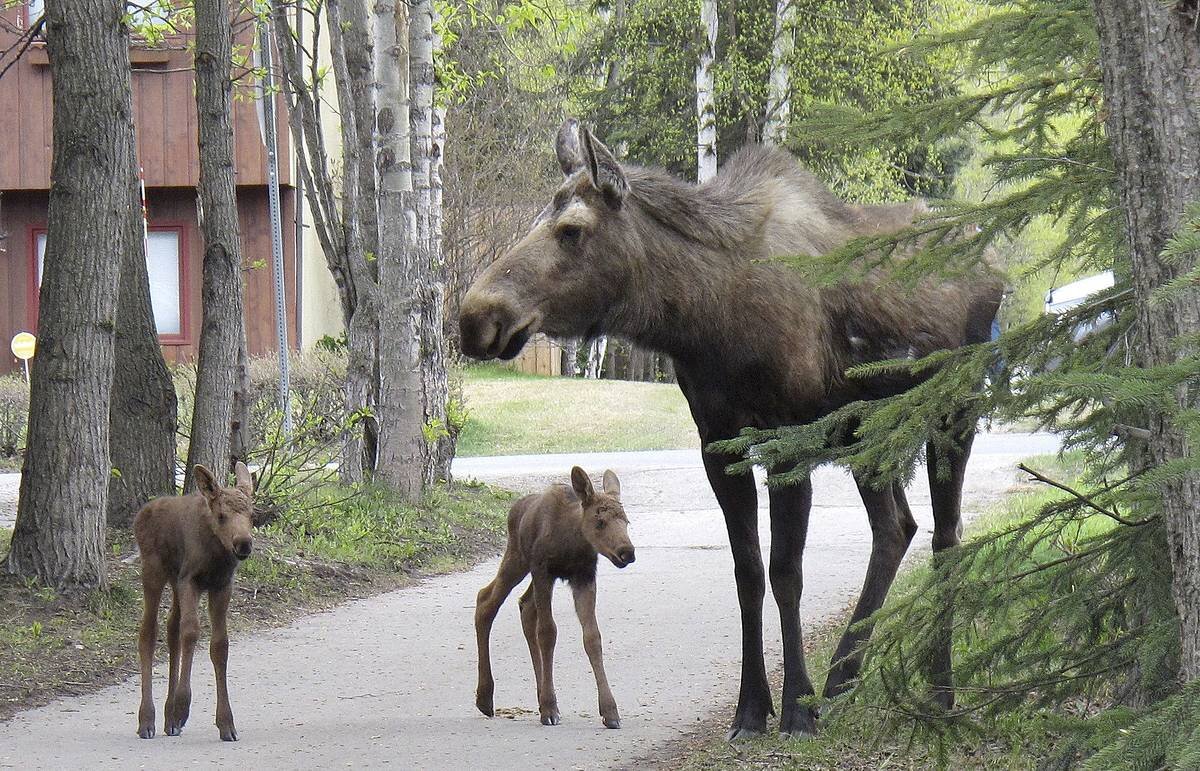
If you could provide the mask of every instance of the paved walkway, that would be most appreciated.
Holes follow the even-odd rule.
[[[214,706],[211,668],[202,642],[196,659],[192,718],[182,737],[136,738],[137,683],[134,679],[82,698],[64,699],[0,724],[0,768],[155,768],[220,767],[272,768],[391,767],[421,769],[587,769],[626,766],[692,727],[703,716],[723,709],[736,696],[739,638],[732,565],[721,519],[695,451],[679,452],[461,459],[456,473],[525,490],[565,477],[576,462],[596,476],[607,466],[620,474],[639,560],[625,571],[600,565],[598,610],[608,673],[622,714],[622,730],[608,731],[600,725],[593,681],[566,590],[555,592],[559,635],[556,675],[563,724],[552,728],[539,725],[531,671],[513,597],[498,617],[492,643],[498,718],[484,719],[473,706],[475,667],[472,615],[475,592],[495,575],[496,559],[465,572],[429,579],[417,585],[302,619],[291,626],[233,640],[230,658],[231,695],[240,741],[222,744],[212,723]],[[803,613],[808,624],[837,613],[860,586],[870,546],[869,528],[849,477],[829,467],[816,473],[814,510],[806,557]],[[1058,447],[1052,436],[997,434],[979,437],[968,474],[965,515],[972,518],[994,503],[1016,477],[1014,466],[1022,458]],[[927,488],[920,477],[908,494],[922,529],[917,542],[926,549],[930,524]],[[768,665],[779,664],[778,620],[768,595],[765,617]],[[160,720],[166,664],[158,666],[156,689]],[[764,548],[768,540],[766,510],[761,518]]]

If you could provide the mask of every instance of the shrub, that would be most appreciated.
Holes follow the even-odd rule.
[[[29,389],[23,378],[19,376],[2,376],[0,380],[0,460],[18,458],[24,450],[29,406]]]

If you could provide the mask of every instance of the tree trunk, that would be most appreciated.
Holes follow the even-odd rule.
[[[717,137],[712,66],[714,61],[718,30],[718,21],[716,0],[701,0],[700,11],[701,26],[705,35],[695,73],[698,153],[697,179],[701,184],[716,175],[717,168]]]
[[[204,240],[202,299],[202,323],[197,367],[196,390],[184,488],[186,492],[194,491],[193,466],[204,464],[222,480],[232,468],[231,442],[235,429],[233,417],[234,394],[244,392],[247,379],[239,364],[245,337],[243,312],[242,265],[234,173],[232,109],[232,31],[229,5],[223,0],[195,0],[196,36],[195,60],[200,172],[198,192],[202,211],[201,228]]]
[[[378,184],[380,231],[380,263],[379,418],[380,423],[378,477],[407,501],[420,499],[424,485],[424,419],[421,352],[422,318],[421,299],[416,268],[419,253],[427,252],[420,242],[413,188],[408,49],[411,44],[406,5],[379,2],[374,5],[378,126],[376,164]],[[419,13],[419,3],[410,10],[414,16]]]
[[[40,298],[39,349],[32,368],[28,444],[23,466],[16,524],[6,565],[9,572],[55,585],[106,585],[105,515],[110,474],[109,407],[114,365],[114,336],[121,257],[138,247],[129,241],[137,230],[139,208],[132,206],[138,187],[134,142],[128,31],[122,20],[126,9],[120,0],[57,0],[46,5],[46,31],[53,95],[53,151],[47,241]]]
[[[1152,303],[1154,290],[1196,267],[1197,254],[1176,262],[1161,259],[1162,246],[1179,229],[1185,205],[1200,200],[1200,38],[1196,31],[1198,9],[1195,2],[1164,3],[1160,0],[1093,0],[1100,34],[1107,132],[1113,149],[1119,198],[1125,214],[1137,311],[1137,322],[1143,366],[1164,366],[1197,354],[1195,341],[1200,333],[1200,292],[1193,288]],[[1162,487],[1162,512],[1168,537],[1173,575],[1173,592],[1180,621],[1182,674],[1188,682],[1200,677],[1200,476],[1193,472]],[[1192,456],[1185,428],[1158,414],[1152,417],[1148,447],[1153,464],[1160,465]],[[1185,383],[1174,394],[1181,410],[1200,409],[1200,388]]]
[[[152,310],[145,250],[145,229],[142,217],[127,223],[133,228],[127,237],[129,245],[122,258],[115,342],[115,365],[110,406],[110,449],[112,472],[108,487],[107,519],[109,527],[128,527],[139,508],[154,497],[174,494],[176,487],[175,477],[177,400],[170,372],[162,355]],[[130,209],[141,212],[141,202],[136,198],[130,202]]]
[[[411,7],[409,56],[411,149],[414,194],[419,249],[412,257],[414,287],[418,288],[422,311],[420,345],[424,447],[423,487],[427,488],[437,480],[448,480],[454,451],[454,438],[449,429],[447,418],[449,390],[444,329],[445,285],[440,226],[440,181],[444,128],[435,104],[435,56],[441,42],[436,32],[434,0],[418,0]]]
[[[794,46],[795,20],[795,0],[777,0],[775,19],[775,34],[769,79],[769,89],[763,133],[763,144],[770,146],[779,146],[785,142],[790,118],[790,64]]]

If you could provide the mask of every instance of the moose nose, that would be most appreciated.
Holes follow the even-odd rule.
[[[505,356],[509,344],[513,342],[514,330],[517,324],[517,312],[506,302],[492,293],[469,292],[462,305],[459,322],[461,347],[464,354],[475,359],[492,359]]]
[[[626,565],[631,564],[635,561],[635,552],[633,546],[621,548],[617,553],[617,557]]]
[[[252,551],[252,539],[248,538],[239,538],[234,541],[234,552],[239,560],[243,560],[249,557]]]

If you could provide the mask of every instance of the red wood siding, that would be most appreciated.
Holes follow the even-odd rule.
[[[170,38],[167,50],[132,49],[134,110],[139,159],[149,187],[194,187],[198,182],[197,115],[192,67],[191,34]],[[52,107],[50,73],[44,47],[38,42],[0,79],[0,114],[0,190],[43,190],[49,187],[52,130],[51,117]],[[254,83],[248,75],[236,85],[239,96],[234,103],[236,173],[238,185],[266,185],[266,157],[254,98],[244,98],[253,93]],[[282,184],[291,184],[289,137],[284,99],[276,94]],[[0,50],[6,50],[17,38],[7,25],[0,25]],[[236,40],[244,48],[253,38],[253,24],[242,25]],[[0,17],[15,24],[24,11],[20,5],[0,12]]]
[[[36,301],[34,268],[36,231],[46,228],[48,194],[42,191],[5,193],[0,199],[0,339],[0,374],[19,369],[19,362],[12,355],[7,343],[19,331],[36,332]],[[148,189],[148,206],[151,226],[171,226],[180,228],[182,335],[162,338],[163,355],[172,363],[195,360],[201,325],[201,294],[203,243],[196,219],[196,201],[194,189]],[[267,192],[265,187],[243,187],[237,192],[245,263],[245,313],[248,345],[252,355],[266,355],[276,350],[275,311]],[[295,197],[293,189],[282,190],[285,289],[289,314],[289,347],[296,348],[295,310]]]

